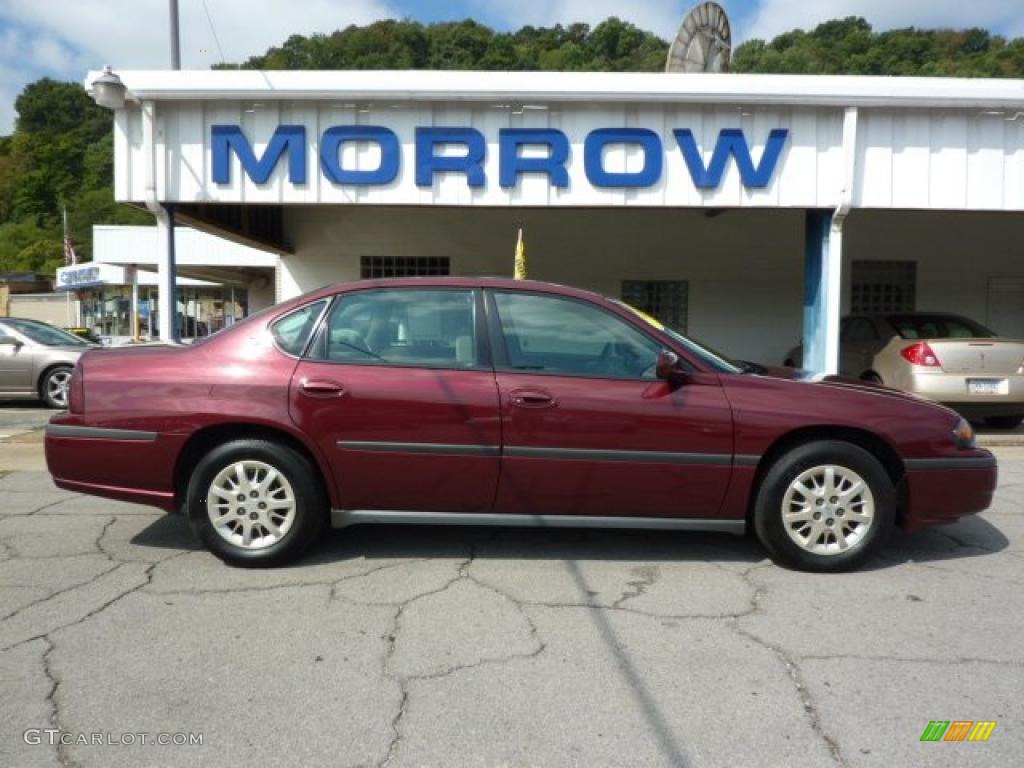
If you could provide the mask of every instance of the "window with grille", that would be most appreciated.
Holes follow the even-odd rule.
[[[916,261],[894,261],[854,260],[852,264],[851,283],[851,314],[870,314],[914,311],[916,300]]]
[[[428,276],[450,276],[450,259],[446,257],[417,257],[363,256],[361,260],[361,278],[366,279],[407,277]]]
[[[687,329],[688,311],[688,281],[652,281],[626,280],[622,283],[621,297],[623,301],[655,318],[674,330],[685,333]]]

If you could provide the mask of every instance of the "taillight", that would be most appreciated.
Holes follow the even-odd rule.
[[[83,414],[85,409],[84,388],[84,371],[81,362],[74,367],[69,384],[69,393],[68,404],[69,412],[73,414]]]
[[[926,367],[940,367],[941,363],[929,345],[925,342],[918,342],[905,348],[900,351],[901,356],[914,365]]]

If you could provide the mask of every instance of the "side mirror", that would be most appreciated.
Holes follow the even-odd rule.
[[[657,378],[676,386],[683,384],[686,380],[686,372],[679,366],[679,357],[675,353],[668,350],[661,350],[658,354],[655,366],[655,370]]]
[[[14,348],[19,348],[23,345],[21,341],[11,336],[7,335],[0,335],[0,345],[8,345],[16,347]]]

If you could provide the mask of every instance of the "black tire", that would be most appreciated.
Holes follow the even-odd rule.
[[[198,537],[217,557],[232,565],[247,567],[273,567],[291,562],[301,556],[318,537],[328,517],[328,503],[315,466],[302,454],[287,446],[266,440],[242,439],[223,444],[213,449],[200,460],[191,476],[187,491],[186,511],[192,527]],[[257,464],[272,467],[282,479],[270,482],[268,494],[229,502],[220,496],[213,495],[225,510],[222,536],[215,527],[208,510],[207,496],[215,479],[240,462],[251,462],[246,466],[254,470],[254,480],[259,477]],[[262,499],[276,495],[287,498],[289,489],[294,501],[289,526],[276,540],[269,527],[262,527],[274,522],[281,523],[281,518],[269,519],[270,511],[255,509]],[[241,538],[246,527],[254,530],[263,531],[265,535],[253,534],[254,542],[259,548],[245,548],[240,541],[232,542],[226,536]],[[250,488],[250,493],[260,493]]]
[[[1024,416],[1020,415],[1016,416],[1006,416],[988,417],[984,420],[986,425],[996,429],[1007,430],[1017,429],[1024,421]]]
[[[861,377],[862,380],[868,382],[880,385],[883,385],[884,383],[882,379],[877,373],[873,372],[865,372]]]
[[[855,569],[881,550],[894,527],[896,495],[892,480],[878,460],[868,451],[846,442],[822,440],[799,445],[778,458],[765,475],[758,491],[754,512],[754,524],[758,537],[776,563],[800,570],[816,572],[839,572]],[[873,518],[865,531],[857,532],[861,524],[850,522],[851,511],[839,506],[837,511],[829,513],[830,506],[822,506],[824,518],[806,525],[825,525],[829,519],[841,531],[857,537],[847,550],[832,554],[816,553],[802,547],[788,534],[783,518],[784,500],[791,485],[803,473],[828,464],[859,475],[869,489],[874,502]],[[838,540],[831,530],[822,530],[822,535],[814,540],[824,546],[831,544],[838,546]],[[822,499],[821,504],[828,505],[831,499]],[[811,540],[814,536],[809,532],[806,540]],[[844,524],[839,515],[847,516]],[[851,507],[859,502],[850,500]]]
[[[68,386],[73,367],[66,365],[59,365],[48,370],[39,383],[39,395],[46,406],[53,409],[67,410],[68,406],[68,399],[69,395]]]

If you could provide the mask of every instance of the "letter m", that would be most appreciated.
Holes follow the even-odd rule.
[[[258,158],[238,125],[213,125],[211,136],[212,162],[212,179],[215,184],[230,184],[232,150],[238,157],[244,171],[255,184],[266,184],[284,152],[288,153],[289,182],[300,185],[306,181],[306,150],[305,127],[296,125],[281,125],[274,132],[262,156]]]
[[[951,721],[930,721],[919,741],[940,741],[949,725]]]
[[[709,166],[705,166],[691,129],[676,129],[674,133],[695,186],[700,189],[715,189],[720,186],[729,158],[734,157],[744,186],[748,188],[765,188],[770,183],[780,156],[788,137],[788,129],[774,129],[770,133],[759,164],[755,168],[743,130],[737,129],[721,129]]]

